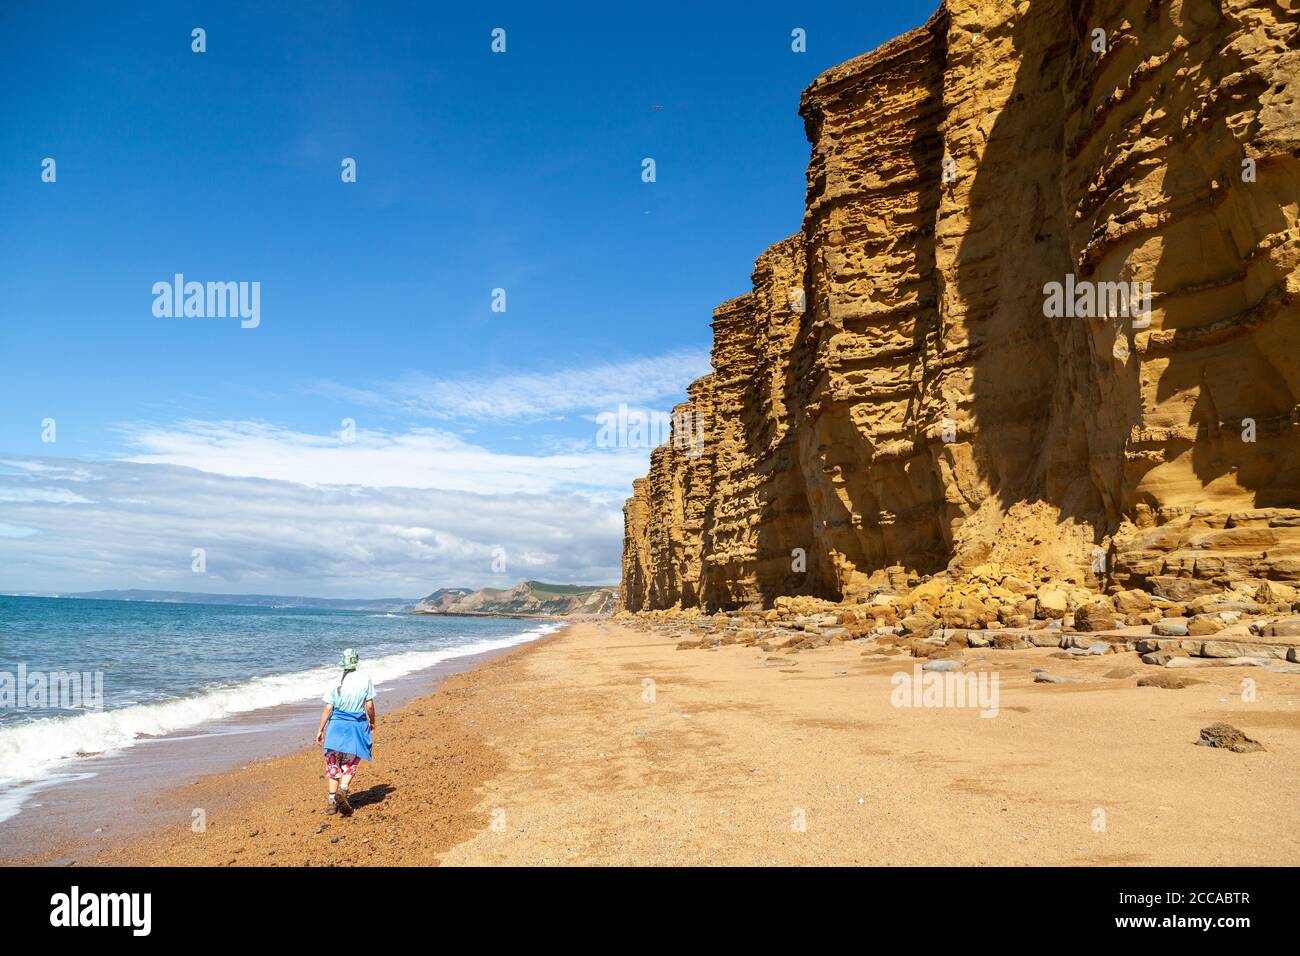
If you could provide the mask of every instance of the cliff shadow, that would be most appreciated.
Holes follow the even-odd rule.
[[[1188,45],[1177,53],[1183,69],[1165,79],[1165,90],[1175,116],[1195,115],[1195,126],[1183,132],[1179,150],[1170,152],[1158,192],[1159,212],[1170,224],[1162,230],[1153,279],[1154,315],[1143,358],[1156,370],[1153,409],[1165,420],[1180,416],[1190,426],[1161,446],[1162,458],[1132,475],[1129,492],[1166,517],[1202,502],[1186,500],[1186,488],[1200,485],[1200,495],[1219,510],[1300,506],[1300,447],[1296,446],[1294,410],[1300,402],[1299,311],[1286,287],[1297,260],[1277,238],[1295,233],[1300,202],[1300,146],[1285,125],[1296,80],[1281,75],[1265,76],[1231,43],[1233,30],[1242,26],[1206,0],[1199,0],[1179,28]],[[1207,87],[1222,91],[1224,95],[1205,97]]]
[[[1054,558],[1075,567],[1087,556],[1081,539],[1099,542],[1116,527],[1126,439],[1136,405],[1136,377],[1115,381],[1105,359],[1112,347],[1104,332],[1075,319],[1044,317],[1044,287],[1074,272],[1065,168],[1066,85],[1080,80],[1070,69],[1087,45],[1087,14],[1057,0],[1034,3],[1008,23],[1016,63],[1013,80],[974,168],[966,206],[949,206],[952,216],[965,214],[968,223],[957,246],[951,278],[956,298],[946,300],[943,355],[967,348],[972,358],[968,411],[974,435],[965,446],[942,450],[960,493],[954,528],[979,510],[984,552],[967,556],[975,562],[991,551],[1044,564]],[[1033,510],[1043,501],[1051,505],[1051,514],[1037,513],[1023,528],[1007,527],[1002,518],[1018,505]],[[984,489],[999,513],[989,513],[989,502],[971,494],[975,487]],[[1086,527],[1067,530],[1064,525],[1074,522]],[[950,141],[950,151],[968,147]]]

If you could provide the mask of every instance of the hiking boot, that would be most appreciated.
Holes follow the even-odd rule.
[[[329,800],[327,803],[326,815],[335,815],[338,811],[335,800]]]
[[[349,800],[348,790],[341,788],[337,793],[337,801],[339,809],[345,816],[350,815],[352,811],[352,807]]]

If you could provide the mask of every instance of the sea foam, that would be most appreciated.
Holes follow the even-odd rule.
[[[303,671],[260,677],[228,686],[210,688],[187,697],[67,716],[43,718],[0,729],[0,781],[7,789],[18,784],[39,784],[45,778],[84,768],[80,758],[127,749],[143,739],[168,735],[233,715],[316,698],[339,673],[336,667],[321,667]],[[530,641],[557,630],[560,625],[547,623],[517,634],[432,650],[406,652],[365,660],[362,668],[377,685],[458,658],[499,650]],[[17,814],[21,801],[0,798],[0,822]],[[14,793],[33,792],[31,787],[19,787]]]

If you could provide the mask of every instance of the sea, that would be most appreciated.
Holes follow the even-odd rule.
[[[559,624],[515,619],[416,615],[386,612],[0,596],[0,853],[5,848],[4,832],[35,808],[57,808],[66,790],[68,807],[104,789],[95,778],[108,773],[115,788],[143,777],[166,782],[159,769],[184,764],[186,770],[213,771],[228,763],[311,745],[323,695],[339,674],[335,665],[343,649],[355,648],[376,686],[378,711],[429,689],[428,676],[463,669],[476,659],[542,637]]]

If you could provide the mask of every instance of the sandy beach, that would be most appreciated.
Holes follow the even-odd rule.
[[[160,791],[151,811],[176,823],[118,845],[84,848],[78,863],[168,865],[803,864],[1296,865],[1300,844],[1291,815],[1300,791],[1300,686],[1294,676],[1256,668],[1204,667],[1183,690],[1135,686],[1138,677],[1157,671],[1119,655],[1063,660],[1048,648],[966,653],[967,669],[999,675],[999,713],[985,718],[974,708],[895,707],[890,676],[921,662],[846,643],[792,655],[739,646],[679,652],[674,641],[636,625],[581,623],[444,680],[436,692],[380,717],[375,759],[356,780],[353,816],[326,817],[316,748]],[[1199,729],[1224,719],[1264,744],[1265,752],[1241,754],[1196,745]],[[1032,682],[1036,665],[1082,681],[1064,686]],[[1256,681],[1256,702],[1241,701],[1242,677]],[[206,832],[192,830],[193,808],[204,808]]]

